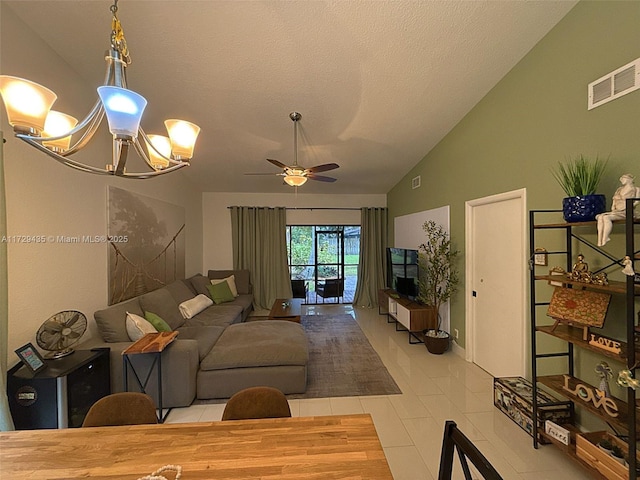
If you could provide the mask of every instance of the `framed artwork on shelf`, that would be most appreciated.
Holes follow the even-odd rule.
[[[548,264],[548,253],[546,249],[542,248],[535,248],[534,255],[534,265],[539,266],[547,266]]]
[[[28,343],[14,351],[26,367],[34,374],[46,368],[46,365],[42,357],[36,349],[31,343]]]

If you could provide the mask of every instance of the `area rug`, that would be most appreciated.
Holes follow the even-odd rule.
[[[307,315],[302,317],[301,322],[308,336],[310,359],[308,367],[308,376],[307,391],[303,394],[288,395],[288,398],[312,398],[401,394],[401,391],[353,317],[346,314],[337,315]]]
[[[301,318],[301,323],[305,329],[309,340],[309,355],[307,390],[302,394],[289,394],[287,398],[294,399],[402,394],[401,391],[353,317],[345,314],[337,315],[306,315]],[[193,404],[204,404],[221,403],[227,401],[219,399],[197,400]]]

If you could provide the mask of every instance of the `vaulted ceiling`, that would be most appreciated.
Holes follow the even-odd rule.
[[[148,133],[160,132],[163,118],[176,117],[193,121],[203,127],[191,167],[182,170],[204,191],[267,192],[291,192],[279,176],[245,176],[250,172],[278,173],[278,169],[264,159],[271,158],[293,164],[293,126],[288,113],[301,112],[298,162],[306,167],[335,161],[341,168],[329,173],[339,179],[334,183],[308,182],[299,190],[308,193],[386,193],[429,152],[524,55],[575,5],[576,1],[428,1],[408,0],[386,1],[343,0],[335,1],[256,1],[120,0],[118,12],[134,62],[128,70],[129,86],[150,101],[142,123]],[[101,84],[111,25],[110,1],[88,0],[3,1],[92,86]]]

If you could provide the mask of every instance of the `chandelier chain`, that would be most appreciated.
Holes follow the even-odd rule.
[[[118,5],[117,7],[118,0],[114,0],[114,4],[109,8],[113,15],[112,23],[111,42],[112,47],[120,53],[124,61],[129,65],[131,61],[123,29],[117,15]]]

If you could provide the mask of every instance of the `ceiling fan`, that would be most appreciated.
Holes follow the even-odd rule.
[[[289,166],[277,160],[271,159],[267,159],[268,162],[282,169],[282,172],[274,174],[266,173],[248,173],[245,175],[273,175],[282,176],[285,182],[291,186],[301,186],[309,179],[318,181],[329,182],[335,182],[337,178],[319,175],[316,173],[332,170],[339,168],[339,164],[333,163],[323,164],[308,168],[298,165],[297,158],[297,123],[303,116],[297,112],[292,112],[288,115],[294,124],[294,164]]]

